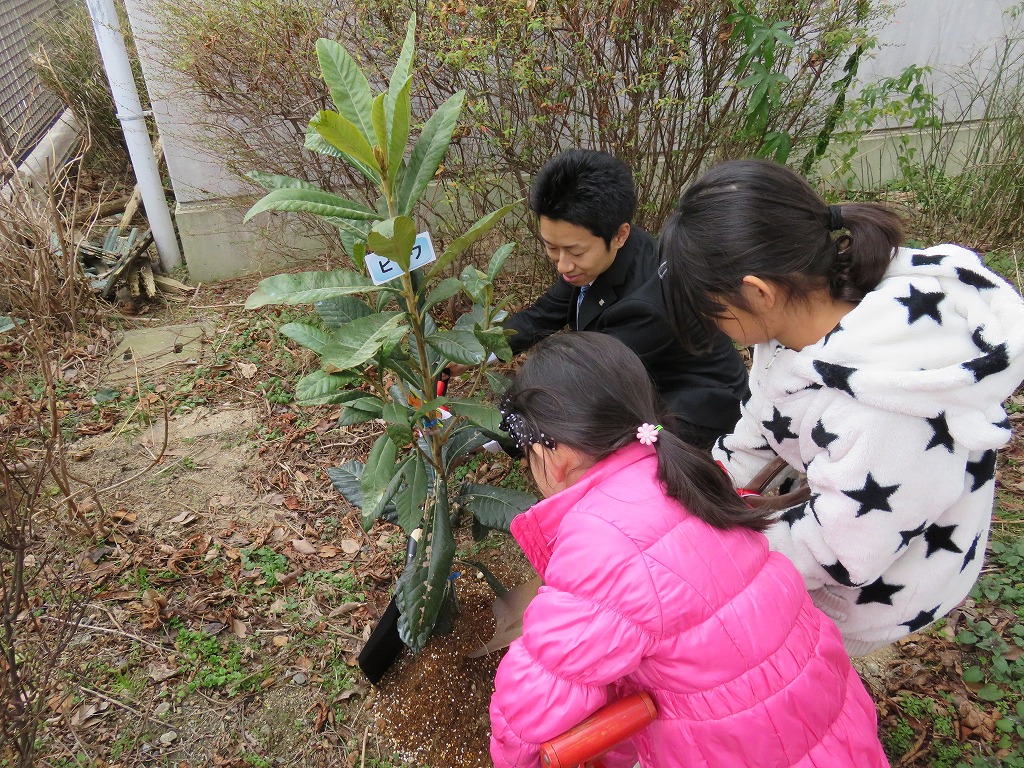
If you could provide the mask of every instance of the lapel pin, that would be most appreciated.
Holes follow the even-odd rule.
[[[603,298],[602,300],[599,300],[599,306],[603,306],[605,302],[604,302]]]

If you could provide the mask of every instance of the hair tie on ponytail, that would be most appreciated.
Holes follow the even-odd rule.
[[[829,205],[829,222],[828,227],[830,231],[835,231],[844,229],[844,225],[841,206],[837,205]]]

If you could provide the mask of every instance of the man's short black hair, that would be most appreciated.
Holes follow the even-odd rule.
[[[636,208],[636,195],[631,171],[622,161],[602,151],[574,149],[564,151],[547,162],[539,171],[532,185],[530,195],[530,209],[536,214],[555,221],[564,221],[584,228],[610,245],[622,224],[631,222]]]

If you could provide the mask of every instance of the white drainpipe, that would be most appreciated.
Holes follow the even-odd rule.
[[[123,132],[147,217],[154,239],[162,268],[168,272],[181,264],[181,254],[165,196],[145,119],[113,0],[87,0],[87,5]]]

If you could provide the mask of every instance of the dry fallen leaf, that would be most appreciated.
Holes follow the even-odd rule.
[[[231,623],[232,629],[235,635],[239,639],[244,639],[247,637],[248,631],[246,624],[238,618],[232,618]]]
[[[359,551],[360,547],[359,542],[353,539],[345,538],[340,543],[343,551],[347,554],[354,554]]]
[[[316,546],[312,543],[304,539],[293,539],[290,543],[297,552],[301,554],[316,554],[317,550]]]
[[[278,648],[283,647],[288,644],[289,641],[288,638],[282,635],[276,635],[272,640],[272,644]]]
[[[180,524],[184,525],[192,522],[197,519],[197,515],[189,510],[185,510],[170,520],[169,522],[175,524]]]
[[[258,367],[256,364],[243,362],[239,362],[237,365],[243,377],[247,379],[251,379],[257,373]]]

